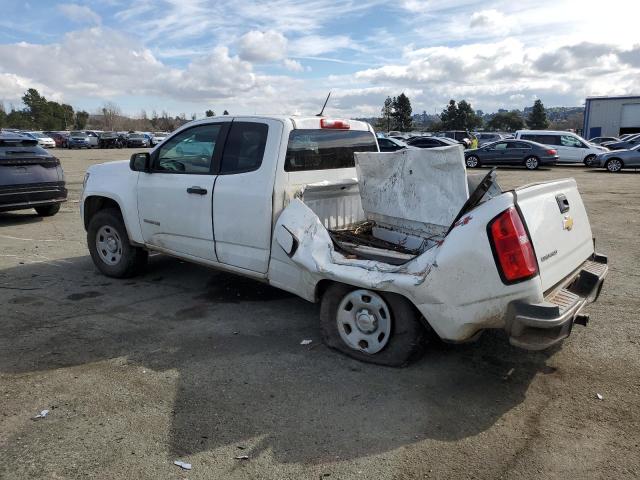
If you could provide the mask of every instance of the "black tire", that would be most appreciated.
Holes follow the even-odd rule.
[[[585,157],[585,158],[583,162],[585,166],[589,167],[593,161],[596,157],[597,156],[592,154]]]
[[[605,164],[605,168],[611,173],[617,173],[621,171],[624,165],[621,159],[617,158],[610,158]]]
[[[92,259],[96,267],[106,276],[117,278],[128,278],[134,276],[143,270],[147,262],[148,256],[148,252],[141,248],[131,245],[120,211],[116,209],[106,209],[98,211],[90,220],[87,232],[87,242]],[[97,242],[97,236],[98,232],[101,228],[107,226],[115,230],[121,241],[120,260],[115,264],[109,264],[104,261],[98,251]]]
[[[528,156],[524,161],[524,166],[529,170],[535,170],[539,168],[540,164],[539,160],[537,157],[533,156]]]
[[[481,166],[481,165],[480,161],[478,157],[474,155],[470,155],[466,157],[465,158],[465,164],[467,168],[477,168]]]
[[[428,336],[428,329],[420,322],[419,314],[411,303],[405,298],[397,294],[384,292],[371,291],[384,299],[391,313],[391,332],[384,348],[375,354],[371,354],[354,349],[343,340],[338,329],[337,316],[339,306],[345,296],[359,288],[339,283],[334,283],[325,292],[322,299],[320,316],[322,337],[325,344],[330,347],[353,358],[364,362],[387,366],[398,367],[403,366],[420,357],[424,351]]]
[[[60,208],[60,204],[54,204],[52,205],[51,205],[35,207],[35,210],[38,216],[43,217],[49,217],[54,215],[59,212]]]

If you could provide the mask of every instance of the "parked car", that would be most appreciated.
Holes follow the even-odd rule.
[[[443,136],[447,138],[455,140],[464,145],[465,148],[469,148],[472,142],[471,139],[471,135],[468,131],[464,130],[452,130],[443,132]]]
[[[100,132],[98,140],[98,148],[124,148],[126,144],[126,138],[116,132]]]
[[[151,135],[150,144],[151,146],[155,146],[165,140],[168,134],[164,132],[154,132],[152,136]]]
[[[381,152],[389,152],[404,149],[408,147],[409,145],[403,141],[393,138],[377,137],[379,148]]]
[[[526,349],[543,349],[559,343],[570,334],[574,322],[586,322],[580,312],[584,305],[596,299],[608,270],[606,257],[596,254],[589,220],[575,181],[567,179],[539,183],[502,192],[492,171],[472,189],[471,195],[461,147],[432,150],[411,149],[380,155],[372,127],[363,122],[313,117],[225,117],[196,120],[177,129],[156,150],[134,153],[129,162],[112,162],[89,167],[80,201],[81,218],[87,231],[88,250],[98,270],[109,277],[131,277],[145,267],[149,250],[254,278],[320,304],[320,330],[327,345],[360,360],[386,365],[403,365],[424,350],[427,330],[452,343],[477,338],[485,328],[505,329],[511,343]],[[179,154],[181,145],[199,143],[208,156]]]
[[[24,132],[33,138],[37,140],[38,145],[44,148],[55,148],[56,144],[54,140],[50,137],[42,132],[32,131],[28,132]]]
[[[544,145],[535,142],[524,140],[501,140],[493,143],[486,144],[478,148],[465,151],[465,163],[468,168],[474,168],[486,165],[521,165],[530,170],[535,170],[541,165],[555,165],[558,161],[558,155],[556,150]]]
[[[89,138],[84,131],[72,131],[69,136],[67,140],[67,149],[82,148],[91,148]]]
[[[101,132],[99,131],[89,130],[85,130],[89,143],[90,147],[93,148],[98,148],[99,136]]]
[[[640,134],[635,134],[623,140],[616,142],[608,142],[603,145],[610,150],[626,150],[632,148],[640,143]]]
[[[60,204],[66,201],[67,193],[63,169],[58,159],[39,145],[36,139],[10,132],[2,132],[0,136],[0,211],[4,212],[34,208],[38,216],[53,216],[60,210]]]
[[[501,140],[505,138],[502,134],[498,133],[484,132],[479,132],[474,134],[478,140],[478,146],[481,146],[493,142]]]
[[[455,145],[460,145],[460,143],[456,141],[446,137],[414,137],[407,141],[408,145],[419,148],[432,148]]]
[[[149,142],[145,135],[140,133],[132,133],[127,136],[126,142],[126,146],[130,148],[147,147],[149,146]]]
[[[565,131],[537,130],[518,130],[515,136],[516,139],[528,140],[549,146],[553,149],[557,150],[559,163],[583,163],[588,166],[595,159],[598,154],[608,151],[608,149],[602,146],[592,145],[584,139],[574,133]]]
[[[43,133],[53,139],[55,143],[56,148],[66,148],[68,132],[45,131]]]
[[[640,168],[640,143],[628,150],[617,150],[601,154],[596,159],[591,165],[593,167],[597,167],[606,168],[609,172],[614,173],[618,172],[626,168]]]
[[[590,143],[598,145],[601,145],[608,142],[616,142],[620,141],[620,139],[616,137],[596,137],[589,140]]]

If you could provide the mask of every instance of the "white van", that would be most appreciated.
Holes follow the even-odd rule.
[[[560,163],[583,163],[588,166],[595,157],[599,154],[608,151],[607,147],[603,147],[592,144],[574,133],[565,131],[537,130],[520,130],[515,133],[515,138],[537,142],[551,147],[557,150]]]

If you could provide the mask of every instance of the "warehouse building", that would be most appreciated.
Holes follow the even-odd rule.
[[[617,136],[629,133],[640,133],[640,96],[618,96],[616,97],[590,97],[586,99],[585,107],[583,135],[589,139],[601,136]]]

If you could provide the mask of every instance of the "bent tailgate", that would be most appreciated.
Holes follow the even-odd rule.
[[[530,234],[537,258],[543,290],[545,291],[554,286],[574,271],[593,254],[594,248],[592,234],[586,210],[574,179],[564,179],[521,187],[515,190],[515,199]]]

